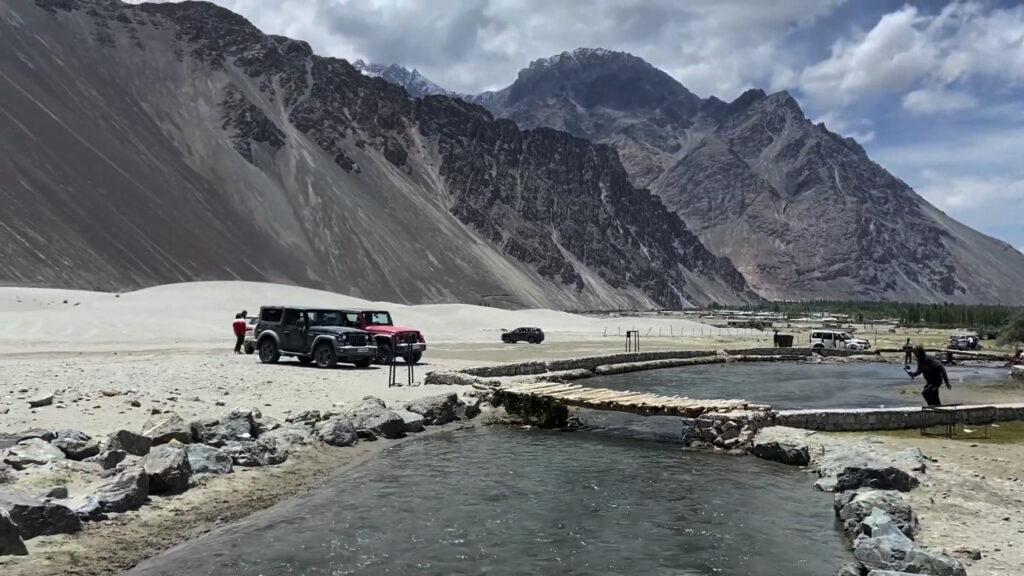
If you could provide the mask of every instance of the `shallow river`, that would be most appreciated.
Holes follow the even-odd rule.
[[[436,435],[397,446],[356,469],[340,474],[321,488],[171,550],[127,573],[136,576],[381,574],[734,575],[830,575],[849,555],[831,513],[831,495],[813,491],[810,476],[796,469],[751,458],[682,451],[677,444],[658,442],[642,434],[628,435],[613,431],[551,432],[495,426]],[[678,422],[656,418],[648,426],[661,421],[678,436]]]
[[[734,363],[701,365],[604,376],[586,380],[588,386],[714,399],[741,398],[752,402],[769,404],[775,408],[876,408],[882,406],[901,406],[922,404],[918,393],[924,382],[920,375],[912,383],[900,364],[867,363],[815,364],[788,362],[769,363]],[[1021,387],[1009,379],[1006,368],[953,366],[947,368],[954,392],[941,391],[954,402],[994,400],[996,396],[1020,396]],[[1009,397],[1001,401],[1020,401]]]

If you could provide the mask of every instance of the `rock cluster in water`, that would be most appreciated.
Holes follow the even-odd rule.
[[[312,410],[293,415],[282,423],[255,410],[235,409],[215,419],[198,419],[187,423],[175,413],[157,413],[137,432],[123,429],[114,431],[102,441],[78,430],[32,430],[3,439],[10,446],[0,451],[0,556],[28,554],[24,541],[39,536],[79,532],[85,522],[108,519],[111,515],[138,509],[146,503],[150,495],[177,495],[193,487],[200,476],[230,474],[236,466],[255,467],[281,464],[301,446],[318,443],[334,446],[353,446],[361,440],[400,437],[479,414],[480,398],[461,398],[452,393],[412,401],[394,410],[372,395],[355,404],[324,411]],[[63,467],[85,473],[92,480],[86,488],[70,492],[66,486],[55,486],[43,493],[32,493],[7,487],[19,476]]]
[[[736,411],[724,413],[709,413],[697,418],[683,418],[681,438],[684,446],[691,448],[710,448],[722,451],[732,451],[736,453],[746,453],[751,447],[751,443],[760,428],[769,422],[769,414],[761,411]]]
[[[763,429],[752,442],[751,453],[759,457],[788,464],[811,467],[819,476],[815,488],[833,492],[835,513],[851,543],[854,559],[836,570],[835,576],[873,576],[908,574],[926,574],[936,576],[966,576],[966,570],[960,562],[944,554],[929,551],[914,542],[919,529],[918,517],[900,493],[910,491],[920,484],[918,477],[927,470],[927,458],[918,448],[892,453],[880,450],[868,440],[852,445],[821,447],[812,444],[813,431],[776,426]]]

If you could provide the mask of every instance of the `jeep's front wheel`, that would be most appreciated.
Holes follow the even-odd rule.
[[[393,363],[394,354],[390,343],[381,341],[378,344],[376,360],[377,364],[387,365]]]
[[[262,363],[270,364],[277,363],[280,358],[280,351],[276,342],[271,338],[267,338],[259,343],[259,358]]]
[[[328,343],[322,343],[315,349],[314,357],[317,367],[322,368],[332,368],[336,366],[338,361],[338,358],[333,346]]]

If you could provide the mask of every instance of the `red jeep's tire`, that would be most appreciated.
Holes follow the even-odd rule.
[[[321,343],[315,349],[313,358],[318,368],[334,368],[338,362],[337,354],[333,346],[329,343]]]
[[[260,342],[258,347],[260,360],[262,363],[269,364],[277,363],[280,358],[280,351],[276,342],[271,338],[267,337]]]
[[[412,353],[405,358],[406,362],[414,365],[419,363],[422,357],[423,353],[418,351]]]

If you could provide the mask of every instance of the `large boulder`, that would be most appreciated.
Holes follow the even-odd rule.
[[[9,449],[2,460],[16,470],[22,470],[30,466],[46,464],[66,458],[64,452],[41,438],[30,438],[19,442]]]
[[[461,403],[456,393],[449,393],[423,398],[409,402],[405,406],[405,410],[422,415],[425,425],[442,425],[459,419],[457,412]]]
[[[105,513],[119,513],[137,509],[145,503],[149,493],[149,477],[143,469],[138,467],[133,467],[122,471],[98,485],[92,495],[87,498],[86,503],[75,510],[80,517],[87,519],[101,519]]]
[[[183,444],[189,444],[192,440],[192,434],[189,427],[180,416],[172,412],[167,412],[154,415],[143,425],[142,435],[151,438],[153,446],[165,444],[173,440]]]
[[[285,461],[288,455],[287,447],[283,446],[273,437],[254,440],[229,442],[221,447],[224,453],[230,456],[234,465],[245,467],[256,467],[279,464]]]
[[[424,416],[407,410],[396,410],[395,413],[399,415],[405,424],[405,431],[408,433],[417,433],[425,430]]]
[[[136,456],[144,456],[148,454],[152,446],[152,439],[148,437],[125,429],[121,429],[111,433],[105,446],[105,451],[122,450],[128,454]]]
[[[754,438],[750,452],[757,457],[790,465],[805,466],[810,463],[810,449],[806,439],[813,433],[805,430],[778,426],[772,426],[760,430]]]
[[[358,441],[358,433],[350,420],[337,416],[329,419],[318,424],[316,434],[318,439],[329,445],[342,447],[355,445]]]
[[[933,553],[917,546],[912,540],[906,537],[891,518],[881,510],[876,508],[862,522],[865,526],[863,533],[854,543],[854,557],[865,566],[867,570],[883,570],[940,576],[966,576],[966,571],[960,562],[942,554]]]
[[[405,434],[405,423],[401,416],[386,408],[382,400],[372,397],[367,397],[354,406],[341,409],[338,415],[350,421],[358,432],[368,431],[375,436],[382,436],[386,438],[402,438]]]
[[[152,449],[143,462],[143,468],[149,477],[150,493],[156,494],[169,493],[179,493],[188,489],[192,473],[189,459],[184,445],[175,442],[157,446]]]
[[[460,400],[459,404],[456,409],[456,416],[461,420],[469,420],[474,418],[481,413],[481,407],[482,399],[478,396],[474,397],[468,397]]]
[[[55,437],[51,442],[51,444],[61,450],[68,459],[79,461],[97,455],[100,451],[100,442],[96,439],[91,438],[88,434],[77,430],[64,429],[57,432]]]
[[[128,455],[124,450],[118,449],[104,451],[95,456],[87,458],[85,462],[95,463],[100,465],[102,469],[109,470],[113,469],[127,459]]]
[[[844,530],[852,540],[863,532],[862,522],[876,509],[882,510],[894,521],[901,532],[909,538],[914,539],[919,529],[918,519],[911,507],[898,492],[892,491],[868,490],[853,492],[837,493],[834,499],[834,506],[837,517],[843,522]]]
[[[919,485],[918,474],[926,471],[927,457],[917,448],[900,451],[888,450],[875,439],[867,439],[854,444],[830,446],[816,461],[819,475],[829,480],[829,487],[836,491],[846,491],[861,488],[870,488],[878,490],[891,490],[908,491]]]
[[[247,442],[254,439],[254,419],[252,411],[237,409],[217,419],[203,419],[190,422],[190,428],[194,441],[220,447],[230,443]]]
[[[17,528],[7,512],[0,508],[0,557],[7,555],[27,555],[28,551],[24,544]]]
[[[5,491],[0,493],[0,508],[7,511],[23,539],[30,539],[38,536],[59,534],[74,533],[81,530],[81,521],[72,510],[65,506],[19,493]]]
[[[301,424],[285,424],[265,432],[261,433],[258,439],[266,443],[271,441],[275,442],[278,448],[283,448],[290,450],[292,446],[304,445],[309,443],[313,430]]]
[[[862,576],[861,564],[858,562],[846,562],[837,569],[833,576]]]
[[[226,474],[232,472],[232,457],[228,454],[218,448],[202,444],[190,444],[186,448],[189,463],[192,469],[192,474]]]

